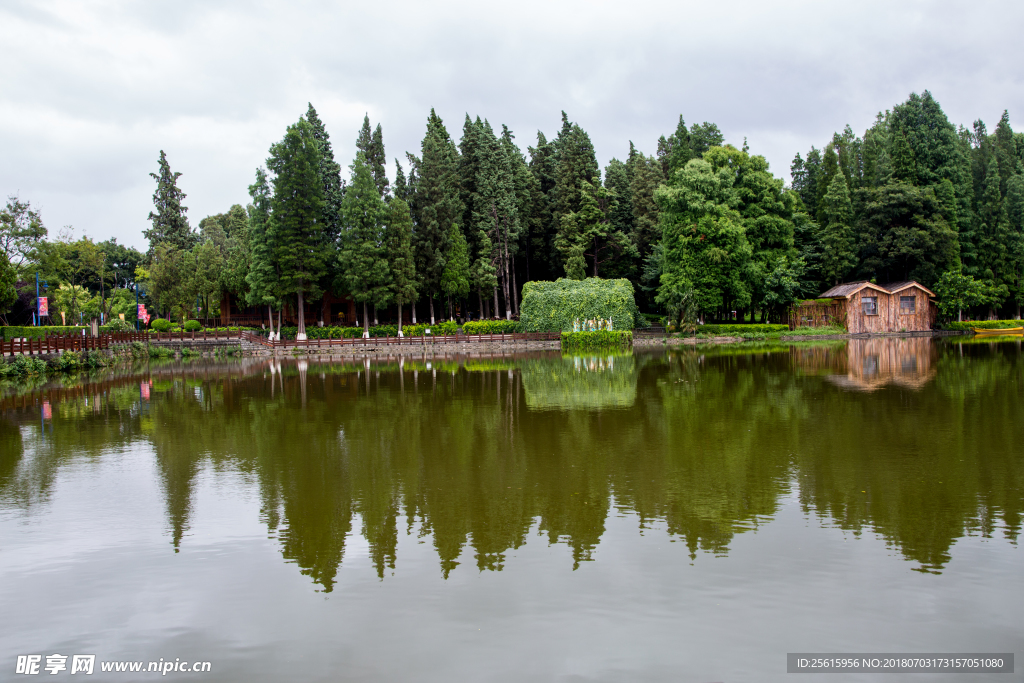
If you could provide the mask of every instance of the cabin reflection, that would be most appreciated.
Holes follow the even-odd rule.
[[[870,392],[891,385],[920,389],[935,376],[937,348],[930,337],[852,339],[840,347],[824,347],[794,348],[792,352],[798,365],[802,370],[824,375],[828,382],[845,389]]]

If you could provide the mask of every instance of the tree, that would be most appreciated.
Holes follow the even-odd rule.
[[[445,257],[446,266],[441,281],[441,286],[448,298],[449,318],[454,320],[452,308],[452,299],[463,299],[469,292],[469,258],[467,242],[461,232],[456,225],[451,224],[447,241],[448,247]]]
[[[441,119],[432,109],[428,118],[427,131],[422,143],[422,157],[417,163],[416,206],[419,218],[415,235],[416,271],[419,282],[419,292],[428,296],[430,307],[431,324],[434,323],[433,297],[442,291],[441,280],[445,270],[449,236],[453,225],[461,230],[464,209],[460,195],[460,181],[458,163],[458,152]]]
[[[159,173],[149,174],[158,183],[152,199],[157,212],[150,212],[148,219],[153,223],[151,229],[144,231],[144,235],[149,240],[151,256],[158,245],[168,243],[177,249],[186,251],[192,248],[198,239],[189,225],[186,215],[187,209],[181,204],[186,196],[177,186],[177,180],[181,176],[180,172],[171,172],[165,153],[161,149],[159,160]]]
[[[371,171],[365,162],[364,155],[359,152],[351,167],[351,182],[346,191],[342,206],[342,216],[344,228],[342,247],[339,252],[340,266],[339,272],[343,274],[345,288],[350,292],[356,301],[363,304],[363,318],[364,336],[369,337],[369,322],[368,305],[385,306],[390,302],[392,284],[388,266],[388,255],[385,243],[384,227],[387,216],[387,208],[379,193]]]
[[[145,256],[136,249],[124,245],[118,244],[116,238],[112,238],[103,242],[98,243],[98,247],[104,254],[107,271],[112,279],[112,283],[115,287],[127,289],[135,289],[135,269],[143,263]]]
[[[321,152],[311,126],[303,117],[296,124],[289,126],[283,139],[271,147],[267,165],[269,170],[274,173],[270,220],[268,224],[267,236],[277,273],[280,290],[283,294],[294,294],[297,300],[298,340],[305,340],[305,297],[307,293],[315,297],[319,292],[318,282],[325,275],[323,210],[324,204],[324,189],[320,174]]]
[[[680,114],[676,131],[668,137],[663,136],[658,140],[657,153],[663,176],[667,178],[671,177],[673,173],[682,168],[695,154],[691,146],[691,137],[682,115]],[[723,142],[719,140],[714,144],[719,145]],[[699,144],[704,144],[703,139]]]
[[[963,274],[960,270],[944,272],[935,285],[935,291],[938,297],[937,307],[947,318],[956,312],[958,321],[962,321],[962,310],[990,302],[986,291],[985,283],[975,280],[972,276]]]
[[[30,202],[22,202],[17,195],[10,195],[4,208],[0,213],[0,251],[7,262],[16,269],[20,268],[29,260],[34,249],[45,237],[47,233],[39,212],[31,208]]]
[[[4,316],[9,312],[18,298],[18,293],[16,288],[17,280],[17,272],[14,266],[10,262],[5,254],[0,254],[0,317]],[[6,319],[4,319],[6,325]]]
[[[265,170],[259,167],[256,171],[256,180],[248,189],[252,202],[247,208],[248,220],[247,225],[248,241],[250,249],[250,265],[245,277],[248,290],[245,296],[246,302],[252,306],[267,306],[268,312],[270,339],[279,338],[279,332],[275,335],[273,317],[273,310],[281,305],[278,284],[277,268],[273,258],[273,252],[268,233],[268,226],[270,219],[272,193]]]
[[[831,284],[839,284],[847,273],[856,265],[856,250],[853,229],[851,225],[853,214],[852,206],[846,181],[841,175],[836,175],[822,200],[820,211],[825,222],[820,234],[820,259],[819,266],[822,277]]]
[[[365,115],[363,124],[356,142],[357,151],[363,153],[366,164],[370,170],[379,193],[382,198],[386,197],[388,193],[388,180],[386,174],[386,157],[382,134],[382,129],[379,123],[371,133],[370,122],[367,114]]]
[[[388,204],[388,214],[385,238],[387,257],[391,275],[391,295],[398,308],[398,328],[400,335],[402,328],[402,306],[408,303],[413,305],[417,299],[415,261],[415,256],[412,246],[413,224],[409,208],[404,200],[396,196]]]
[[[750,303],[750,293],[744,277],[751,255],[750,245],[746,238],[742,216],[729,205],[736,203],[732,190],[736,175],[729,165],[717,169],[706,159],[693,159],[656,192],[663,230],[663,264],[657,303],[667,307],[691,289],[695,305],[702,311],[720,310],[728,303],[743,307]],[[728,154],[719,160],[729,159]]]
[[[946,217],[946,208],[937,198],[933,187],[918,187],[900,182],[893,182],[880,187],[865,187],[857,191],[857,215],[855,229],[861,257],[860,274],[868,278],[875,277],[882,281],[916,280],[930,287],[943,272],[955,268],[958,254],[957,236]]]
[[[690,141],[691,157],[696,159],[700,157],[711,148],[723,146],[725,142],[724,136],[716,124],[704,121],[702,124],[692,124],[690,131]]]
[[[219,301],[221,289],[221,276],[224,269],[225,260],[220,251],[213,242],[208,240],[194,247],[185,260],[185,265],[188,276],[187,280],[190,302],[193,295],[201,302],[203,317],[208,320]]]
[[[605,188],[582,180],[581,205],[579,209],[562,217],[562,229],[556,239],[556,245],[565,255],[567,276],[572,269],[572,275],[579,275],[577,257],[582,256],[591,263],[591,277],[599,277],[599,265],[622,254],[630,258],[636,254],[635,248],[626,233],[616,230],[607,215],[614,210],[614,200],[610,192]],[[570,279],[581,279],[576,276]]]

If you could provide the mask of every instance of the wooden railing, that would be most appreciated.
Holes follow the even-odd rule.
[[[95,337],[79,335],[46,335],[37,339],[18,339],[10,341],[0,341],[0,354],[13,356],[17,354],[34,355],[70,351],[83,351],[105,349],[114,344],[138,341],[145,342],[238,339],[268,348],[324,348],[344,346],[425,345],[456,343],[554,341],[560,340],[559,333],[520,333],[464,335],[431,335],[396,337],[387,336],[383,337],[332,339],[319,339],[270,341],[264,337],[247,331],[212,331],[202,330],[189,332],[131,332],[106,334]]]
[[[113,344],[147,340],[147,335],[143,333],[131,332],[100,335],[96,337],[77,335],[45,335],[38,339],[25,338],[8,341],[0,341],[0,355],[8,355],[12,356],[16,354],[34,355],[68,351],[83,351],[104,349]]]

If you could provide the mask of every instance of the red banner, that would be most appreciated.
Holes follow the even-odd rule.
[[[38,297],[38,313],[39,317],[48,316],[48,297]]]

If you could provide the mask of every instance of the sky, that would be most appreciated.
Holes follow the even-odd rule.
[[[248,200],[247,188],[271,147],[312,103],[327,127],[339,163],[350,164],[364,114],[382,125],[389,159],[418,152],[430,108],[434,108],[457,140],[466,113],[509,125],[524,153],[540,129],[550,138],[559,131],[562,109],[591,135],[600,164],[626,156],[630,139],[644,153],[655,154],[658,136],[672,134],[681,113],[688,123],[710,121],[719,126],[729,142],[766,156],[775,175],[785,178],[794,155],[825,143],[848,123],[860,136],[877,114],[916,92],[930,89],[954,125],[984,120],[991,130],[1005,109],[1017,121],[1024,106],[1024,42],[1017,39],[1024,22],[1024,2],[927,2],[922,0],[653,2],[525,0],[505,4],[461,1],[291,2],[0,0],[0,192],[32,202],[53,236],[65,226],[99,241],[109,238],[143,249],[160,149],[178,173],[191,223]]]

